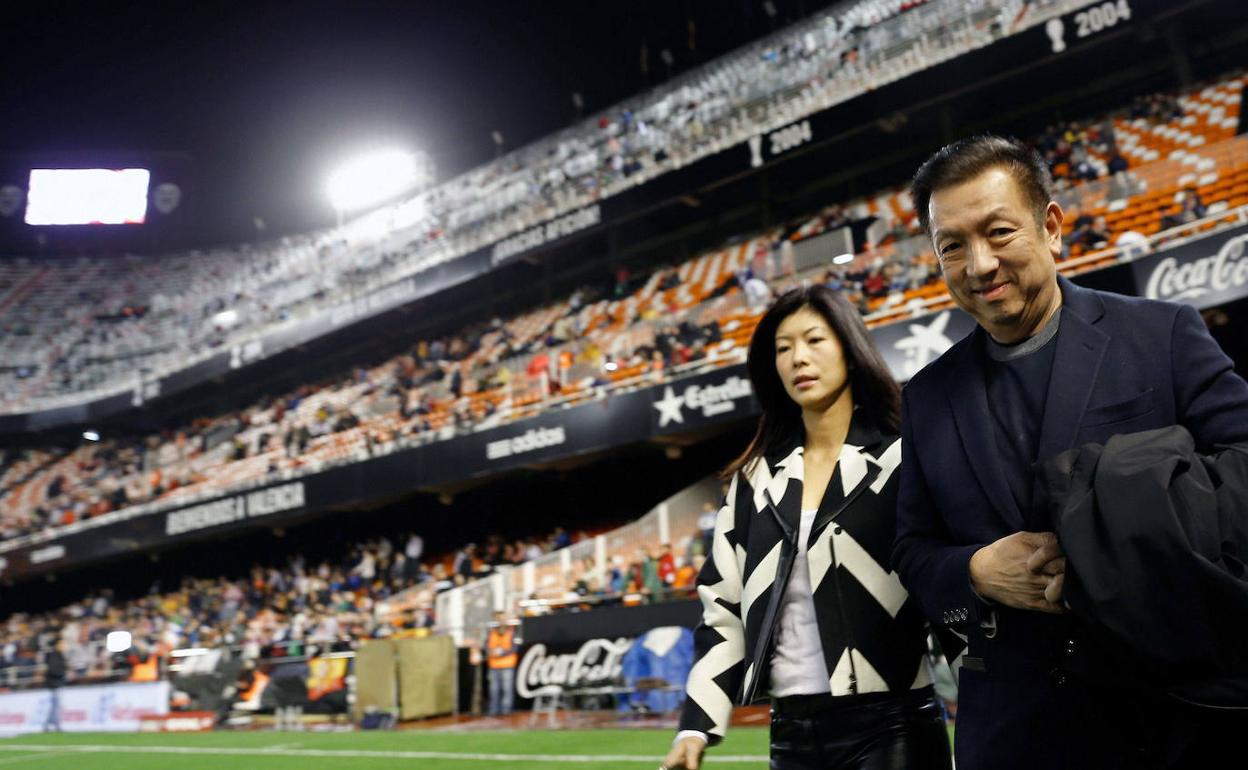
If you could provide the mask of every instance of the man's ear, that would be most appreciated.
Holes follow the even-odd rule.
[[[1044,227],[1050,252],[1054,259],[1058,258],[1062,251],[1062,227],[1065,216],[1063,210],[1056,201],[1049,201],[1045,211]]]

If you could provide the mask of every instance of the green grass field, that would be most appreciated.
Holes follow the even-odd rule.
[[[483,731],[475,732],[417,731],[328,733],[296,732],[224,732],[200,734],[39,734],[0,740],[0,769],[117,770],[215,770],[219,768],[267,770],[390,770],[456,770],[564,768],[568,770],[655,770],[671,743],[671,730],[636,729]],[[709,753],[709,768],[766,768],[767,728],[733,727],[726,742]]]

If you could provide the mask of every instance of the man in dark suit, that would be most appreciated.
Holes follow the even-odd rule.
[[[1033,466],[1067,449],[1121,434],[1178,424],[1188,427],[1200,447],[1248,440],[1248,386],[1210,336],[1194,308],[1082,289],[1057,275],[1055,261],[1061,250],[1063,211],[1052,199],[1050,174],[1039,157],[1014,141],[988,136],[963,140],[941,149],[918,170],[911,190],[920,219],[931,238],[951,296],[980,326],[912,379],[904,393],[903,457],[894,561],[902,580],[938,630],[955,632],[969,643],[962,659],[955,757],[959,769],[1187,767],[1230,737],[1205,714],[1187,712],[1147,692],[1147,683],[1115,669],[1061,603],[1066,562],[1035,491]]]

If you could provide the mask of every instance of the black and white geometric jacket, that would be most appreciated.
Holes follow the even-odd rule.
[[[889,565],[894,538],[901,438],[882,434],[855,417],[805,545],[816,618],[833,695],[910,690],[929,685],[925,620]],[[698,592],[703,604],[703,623],[695,630],[695,655],[679,729],[704,731],[713,745],[723,739],[734,703],[747,704],[767,695],[777,616],[792,567],[799,531],[803,476],[803,448],[799,441],[779,451],[734,476],[717,516],[712,548],[697,579]]]

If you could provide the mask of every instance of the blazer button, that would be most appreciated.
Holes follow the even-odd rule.
[[[1072,657],[1076,654],[1077,648],[1076,641],[1072,639],[1067,641],[1065,648],[1065,655],[1068,657]]]

